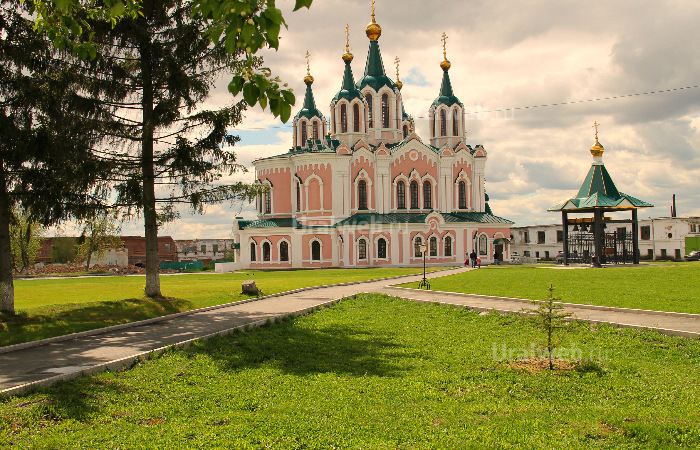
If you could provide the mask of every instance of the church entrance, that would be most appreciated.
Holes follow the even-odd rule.
[[[504,248],[503,244],[496,244],[495,246],[495,250],[496,258],[499,262],[502,261],[503,261],[503,254]]]

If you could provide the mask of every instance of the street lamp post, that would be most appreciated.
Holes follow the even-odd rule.
[[[423,267],[424,271],[423,272],[423,278],[419,284],[419,288],[423,288],[430,289],[430,284],[427,279],[426,276],[426,259],[427,245],[426,245],[421,244],[419,248],[423,255],[423,263],[424,261]]]

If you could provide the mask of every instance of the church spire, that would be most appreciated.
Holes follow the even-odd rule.
[[[323,118],[323,116],[317,108],[311,87],[314,81],[313,77],[310,73],[310,54],[307,50],[306,56],[307,64],[307,74],[304,78],[304,82],[306,85],[306,90],[303,107],[295,117],[295,118],[305,117],[309,118],[314,117]]]
[[[383,63],[378,43],[378,40],[381,35],[381,28],[376,21],[375,12],[375,1],[372,0],[372,21],[366,26],[366,34],[370,41],[370,43],[365,70],[363,78],[358,81],[357,86],[360,90],[369,84],[377,92],[382,86],[389,86],[392,90],[396,87],[393,81],[387,77]]]
[[[446,42],[448,37],[444,31],[442,35],[443,51],[444,60],[439,64],[443,71],[443,77],[439,97],[433,102],[433,106],[444,104],[450,107],[456,103],[463,106],[459,99],[454,95],[448,71],[451,67],[451,64],[446,55]]]
[[[341,89],[336,95],[333,100],[336,101],[341,98],[345,98],[349,101],[355,98],[363,99],[360,91],[356,88],[351,67],[351,63],[354,57],[349,48],[349,25],[346,25],[346,48],[342,58],[345,64],[344,74]]]

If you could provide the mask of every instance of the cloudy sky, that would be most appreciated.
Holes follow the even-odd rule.
[[[600,140],[606,149],[603,160],[620,190],[657,205],[641,212],[640,217],[669,216],[672,194],[677,194],[678,214],[700,216],[700,88],[676,89],[700,85],[700,3],[696,0],[536,1],[501,1],[443,0],[439,2],[412,0],[377,0],[377,20],[384,31],[379,41],[386,71],[395,75],[394,57],[400,57],[405,109],[417,119],[417,132],[427,140],[427,109],[438,93],[441,79],[441,33],[448,33],[448,58],[452,63],[450,74],[455,93],[468,110],[467,144],[483,144],[487,150],[486,187],[494,213],[523,225],[558,222],[558,216],[545,210],[576,193],[592,161],[589,149],[594,142],[593,121],[601,123]],[[350,25],[350,45],[355,57],[353,69],[356,80],[364,70],[368,45],[364,30],[370,18],[370,0],[315,0],[311,9],[291,12],[294,0],[278,0],[290,28],[283,32],[279,52],[264,52],[265,64],[303,96],[306,50],[310,50],[316,105],[327,115],[330,99],[341,86],[346,23]],[[235,148],[240,162],[250,167],[252,159],[283,153],[291,146],[291,127],[256,107],[247,112],[245,121],[233,132],[243,138]],[[181,219],[162,228],[161,233],[179,239],[229,237],[234,216],[253,217],[250,205],[224,205],[209,207],[203,216],[184,214]],[[212,105],[230,102],[224,79],[211,100]],[[139,222],[124,225],[124,234],[144,234]],[[596,101],[587,100],[666,90],[670,92]],[[574,102],[559,106],[536,107],[532,106]],[[252,172],[239,176],[253,180]]]

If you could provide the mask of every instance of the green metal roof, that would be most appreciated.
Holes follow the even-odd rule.
[[[443,69],[443,77],[439,96],[435,100],[432,105],[433,106],[445,105],[449,107],[454,106],[452,105],[457,104],[463,107],[463,104],[459,100],[454,94],[452,88],[450,79],[448,73],[449,69]]]
[[[250,221],[244,220],[239,220],[238,225],[241,230],[248,228],[272,228],[276,227],[289,228],[301,228],[298,222],[293,218],[273,218],[269,219],[254,220]]]
[[[378,41],[370,41],[370,43],[364,76],[357,82],[356,87],[360,90],[368,85],[376,91],[385,86],[387,86],[393,90],[397,87],[390,78],[386,76],[379,48]]]
[[[334,226],[357,225],[392,224],[393,223],[413,223],[417,224],[424,223],[428,214],[424,213],[391,213],[387,214],[365,213],[357,213],[338,223]],[[510,224],[514,222],[485,212],[457,212],[455,213],[440,213],[446,223],[503,223]]]
[[[632,209],[649,207],[653,207],[653,205],[626,194],[619,192],[614,183],[611,177],[603,164],[593,164],[586,177],[576,197],[567,200],[549,209],[548,211],[567,211],[571,212],[592,210],[599,209]]]
[[[320,111],[316,107],[315,102],[311,86],[311,83],[307,83],[305,98],[303,108],[295,115],[295,120],[303,117],[308,118],[317,117],[323,120],[323,116]]]
[[[345,99],[349,101],[356,99],[363,99],[361,92],[356,88],[351,68],[351,61],[347,60],[345,63],[345,68],[343,81],[341,89],[336,95],[333,99],[333,101],[337,101],[341,99]]]

